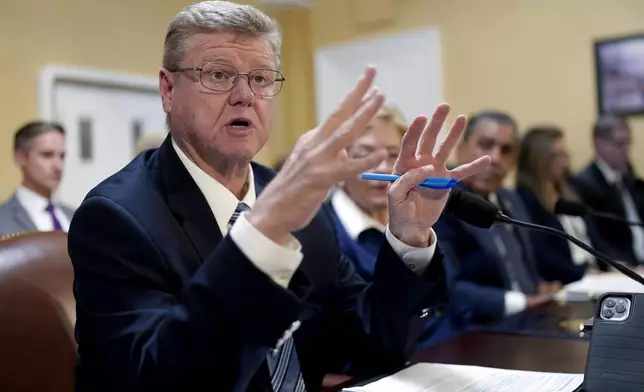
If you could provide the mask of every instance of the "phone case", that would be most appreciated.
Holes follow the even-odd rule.
[[[587,359],[583,388],[584,392],[644,392],[644,294],[612,293],[606,293],[599,298],[590,340],[590,344]],[[600,317],[601,306],[605,297],[619,297],[631,299],[631,313],[624,321],[617,321],[605,320]]]

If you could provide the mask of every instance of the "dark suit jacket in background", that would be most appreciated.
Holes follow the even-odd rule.
[[[626,220],[625,207],[620,193],[616,185],[607,182],[597,165],[593,161],[582,172],[573,179],[572,184],[575,189],[585,204],[595,210],[615,214]],[[597,235],[595,245],[598,249],[614,259],[625,261],[633,265],[638,265],[633,249],[633,240],[631,231],[628,225],[610,219],[591,217],[589,221]],[[638,211],[640,219],[644,220],[644,181],[631,175],[625,182]]]
[[[425,322],[420,316],[421,310],[447,301],[441,254],[438,250],[424,277],[419,277],[410,271],[387,244],[382,247],[371,285],[366,284],[340,250],[331,219],[321,210],[307,227],[294,234],[302,244],[303,260],[286,291],[252,264],[228,236],[223,237],[204,197],[177,156],[168,138],[158,150],[144,152],[122,170],[93,189],[76,212],[69,234],[69,252],[74,266],[77,309],[76,334],[79,352],[77,391],[152,391],[205,390],[230,391],[270,391],[270,379],[264,357],[296,319],[303,321],[294,338],[307,390],[318,390],[325,372],[347,362],[352,362],[357,373],[368,375],[388,371],[402,364],[413,348]],[[274,171],[258,165],[252,165],[258,194],[274,176]]]
[[[511,289],[511,282],[502,258],[489,229],[479,228],[463,222],[448,213],[444,213],[434,227],[438,237],[438,243],[455,270],[455,279],[454,288],[451,292],[451,303],[455,316],[461,320],[461,324],[483,323],[488,321],[501,319],[505,313],[505,292]],[[515,219],[528,220],[527,214],[520,200],[513,191],[501,188],[497,193],[500,202],[506,207],[505,213]],[[524,258],[529,273],[537,281],[541,280],[538,274],[529,232],[522,228],[516,228],[524,253]]]
[[[561,281],[564,285],[581,279],[590,265],[586,264],[576,265],[573,261],[569,243],[567,240],[548,233],[537,231],[531,231],[531,237],[539,274],[547,281]],[[518,186],[517,192],[521,199],[529,216],[529,221],[533,223],[564,231],[564,229],[557,216],[553,213],[545,209],[532,189],[524,186]]]
[[[31,219],[27,211],[19,201],[14,193],[6,202],[0,206],[0,237],[8,235],[34,231],[38,230],[36,226]],[[64,213],[70,220],[74,214],[74,209],[56,204]]]
[[[332,218],[336,228],[340,247],[343,253],[354,265],[357,271],[367,282],[371,282],[373,278],[377,260],[372,254],[362,247],[354,240],[350,236],[343,225],[331,203],[325,203],[324,208],[328,209],[329,214]],[[450,304],[446,303],[436,312],[431,314],[427,317],[425,329],[418,342],[417,349],[422,349],[433,346],[449,339],[460,331],[458,325],[454,324],[450,311]],[[453,279],[449,260],[445,260],[443,264],[446,271],[446,276],[448,287],[452,288]]]

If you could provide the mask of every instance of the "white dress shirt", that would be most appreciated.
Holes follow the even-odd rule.
[[[435,252],[436,244],[436,235],[432,228],[430,242],[430,246],[426,248],[417,248],[409,246],[400,241],[390,232],[386,226],[376,221],[364,212],[349,196],[343,189],[336,189],[331,196],[331,203],[340,221],[350,237],[355,241],[362,232],[372,228],[384,232],[387,239],[396,253],[402,255],[401,259],[411,270],[420,275],[425,271]]]
[[[54,227],[52,217],[46,209],[50,202],[48,199],[29,189],[21,185],[16,190],[15,195],[18,201],[26,211],[29,217],[36,227],[38,231],[53,231]],[[55,203],[51,203],[54,205],[54,214],[61,225],[62,229],[66,232],[68,231],[70,223],[70,219]]]
[[[583,218],[575,216],[565,215],[558,215],[557,217],[566,233],[576,238],[586,244],[591,245],[589,237],[587,233],[587,228]],[[587,263],[590,265],[595,265],[596,261],[595,257],[580,247],[568,241],[571,254],[572,260],[575,265],[580,265]]]
[[[242,213],[230,230],[229,235],[248,259],[258,268],[269,276],[274,282],[283,287],[287,287],[294,273],[300,265],[302,259],[301,244],[292,235],[290,241],[285,247],[274,242],[250,224],[243,213]],[[172,139],[173,146],[179,158],[204,196],[214,216],[223,235],[228,233],[227,225],[239,202],[236,196],[220,183],[201,170],[177,145]],[[387,229],[387,238],[395,252],[404,260],[411,258],[415,260],[417,248],[410,247],[398,240]],[[248,190],[242,201],[252,209],[254,205],[256,198],[252,168],[249,168],[249,176],[247,180]],[[426,264],[431,260],[435,247],[435,238],[430,248],[420,249],[428,258]]]
[[[625,210],[626,220],[633,222],[641,222],[641,218],[638,213],[635,203],[630,193],[623,185],[623,175],[608,165],[605,161],[598,157],[594,161],[607,182],[610,184],[616,185],[620,192]],[[639,226],[631,225],[630,228],[633,240],[633,250],[635,255],[639,262],[644,262],[644,228]]]

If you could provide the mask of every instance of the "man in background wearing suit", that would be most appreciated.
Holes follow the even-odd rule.
[[[435,227],[441,247],[456,267],[456,281],[452,299],[453,310],[465,324],[497,320],[550,300],[560,285],[543,282],[538,274],[528,232],[508,225],[495,225],[489,229],[478,228],[463,222],[447,213],[442,215]],[[491,165],[480,173],[463,181],[463,188],[479,195],[498,205],[507,215],[520,220],[528,220],[527,213],[516,194],[502,186],[506,176],[516,163],[518,144],[518,132],[516,123],[509,115],[496,111],[485,111],[472,116],[457,150],[457,161],[464,162],[488,154],[492,160]]]
[[[17,131],[14,137],[14,158],[22,173],[22,182],[11,197],[0,208],[0,236],[30,231],[67,231],[74,211],[70,208],[53,202],[52,197],[62,178],[65,152],[65,135],[63,127],[56,123],[36,121],[26,124]]]
[[[598,119],[593,130],[593,138],[595,150],[595,156],[592,162],[573,180],[572,184],[584,202],[594,210],[615,214],[628,221],[641,222],[644,217],[644,181],[637,177],[629,163],[631,142],[631,131],[625,119],[608,115]],[[598,235],[596,245],[599,250],[616,259],[624,261],[634,266],[644,263],[644,228],[635,225],[631,226],[609,219],[591,217],[590,222]]]
[[[265,391],[286,392],[319,390],[324,373],[350,361],[358,374],[382,373],[404,364],[424,326],[424,312],[447,300],[442,258],[432,227],[445,206],[449,192],[420,189],[417,184],[429,176],[451,176],[460,180],[479,171],[489,164],[488,156],[449,171],[444,164],[465,126],[466,119],[459,115],[443,144],[433,153],[439,131],[449,112],[449,105],[440,105],[428,126],[428,118],[420,115],[408,129],[394,170],[402,177],[389,187],[389,220],[371,284],[365,282],[341,253],[330,217],[319,209],[333,185],[378,165],[386,156],[383,150],[358,158],[347,157],[345,147],[363,132],[384,101],[384,95],[371,87],[376,71],[369,67],[335,112],[318,127],[301,137],[280,173],[250,161],[266,142],[271,131],[274,97],[280,92],[284,78],[279,71],[281,38],[277,24],[254,7],[221,1],[209,1],[189,5],[172,20],[165,37],[163,66],[159,73],[161,97],[171,134],[159,149],[140,153],[129,165],[93,189],[76,212],[69,232],[69,252],[74,267],[79,361],[76,375],[78,391]]]

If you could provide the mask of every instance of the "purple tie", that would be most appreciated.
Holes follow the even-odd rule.
[[[50,203],[46,208],[46,210],[50,215],[52,220],[53,226],[53,230],[56,231],[63,231],[62,226],[60,222],[57,218],[54,212],[54,205]]]

